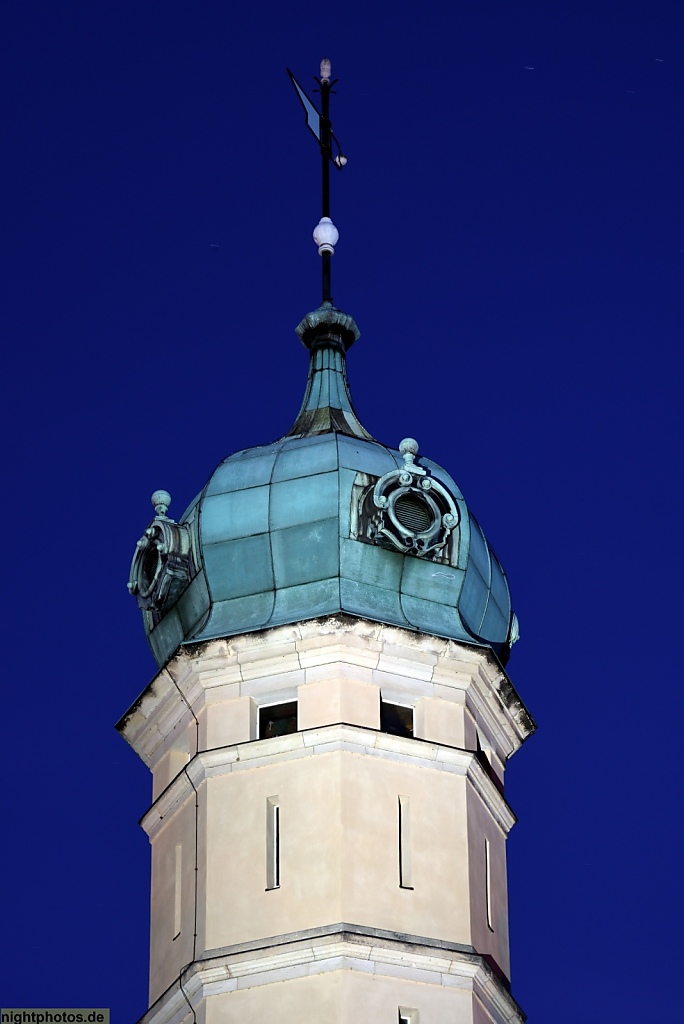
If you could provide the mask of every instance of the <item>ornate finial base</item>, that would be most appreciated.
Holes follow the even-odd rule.
[[[351,316],[334,307],[331,300],[325,300],[318,309],[308,314],[295,330],[304,345],[311,353],[309,376],[303,404],[297,419],[288,436],[305,436],[331,432],[335,432],[367,439],[371,437],[358,420],[352,405],[346,375],[346,352],[360,336],[357,325]]]
[[[360,332],[353,318],[349,315],[334,307],[330,301],[326,301],[316,310],[307,314],[297,327],[296,332],[307,349],[311,350],[319,344],[326,344],[341,348],[345,353],[360,336]]]

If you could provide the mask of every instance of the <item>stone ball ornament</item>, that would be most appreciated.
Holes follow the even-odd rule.
[[[165,516],[171,501],[171,496],[168,491],[161,489],[154,492],[151,497],[151,501],[155,509],[155,513],[159,516]]]
[[[404,438],[399,445],[399,450],[406,461],[414,462],[419,450],[419,444],[414,438]]]

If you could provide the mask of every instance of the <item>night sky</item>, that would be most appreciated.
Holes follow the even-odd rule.
[[[8,0],[0,21],[2,137],[2,284],[5,604],[4,623],[0,1006],[111,1006],[113,1024],[138,1020],[147,1007],[149,846],[137,822],[150,803],[150,774],[113,728],[156,671],[127,582],[135,542],[151,519],[151,491],[166,487],[177,518],[225,455],[281,437],[294,421],[305,385],[307,356],[293,328],[320,301],[320,262],[311,236],[319,211],[319,156],[284,68],[310,89],[324,55],[340,79],[330,112],[349,165],[333,175],[332,214],[341,236],[333,262],[333,295],[363,333],[348,359],[354,405],[368,431],[393,447],[407,435],[454,476],[507,572],[522,633],[507,670],[539,727],[508,767],[507,796],[519,820],[508,841],[513,993],[534,1024],[628,1024],[677,1020],[681,1002],[682,836],[678,732],[684,710],[679,652],[681,629],[681,355],[684,314],[684,7],[680,0],[559,0],[309,3]]]

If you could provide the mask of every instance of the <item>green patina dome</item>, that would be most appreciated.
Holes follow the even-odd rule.
[[[408,438],[397,450],[375,441],[360,424],[351,405],[345,370],[346,351],[359,336],[353,319],[326,303],[299,324],[298,334],[312,355],[303,407],[289,435],[271,444],[238,452],[223,461],[177,524],[166,517],[166,494],[155,492],[157,514],[137,548],[129,585],[143,611],[146,631],[157,662],[163,665],[180,645],[340,613],[487,646],[505,661],[518,633],[505,574],[452,478],[438,465],[417,455],[417,444]]]

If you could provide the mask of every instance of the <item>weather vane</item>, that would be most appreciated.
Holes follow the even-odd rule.
[[[287,71],[305,112],[307,126],[319,143],[322,161],[322,207],[321,218],[313,233],[322,261],[322,303],[332,303],[331,286],[331,266],[330,262],[339,234],[330,217],[330,189],[329,172],[331,163],[340,171],[348,161],[333,133],[329,113],[330,94],[338,79],[331,81],[331,61],[325,57],[320,64],[320,77],[315,79],[320,87],[321,105],[320,114],[288,68]]]

